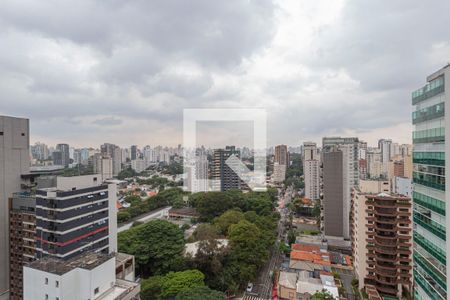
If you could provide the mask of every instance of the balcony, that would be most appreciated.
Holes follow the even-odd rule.
[[[445,91],[444,78],[445,77],[441,76],[430,82],[423,87],[417,90],[412,93],[412,104],[415,105],[418,103],[444,92]]]
[[[413,237],[414,241],[428,252],[431,254],[443,264],[445,265],[446,263],[446,256],[445,252],[434,244],[432,243],[416,232],[414,232]]]
[[[439,224],[431,220],[424,217],[421,217],[419,214],[415,213],[413,218],[414,222],[418,224],[434,234],[440,238],[445,241],[446,239],[446,235],[445,228]]]

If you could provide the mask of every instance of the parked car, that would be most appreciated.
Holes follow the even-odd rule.
[[[253,287],[253,283],[249,282],[247,286],[246,291],[250,293],[251,292],[252,292]]]

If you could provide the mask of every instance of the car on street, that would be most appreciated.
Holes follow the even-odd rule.
[[[246,291],[250,293],[251,291],[252,293],[253,287],[253,283],[249,282],[247,286]]]

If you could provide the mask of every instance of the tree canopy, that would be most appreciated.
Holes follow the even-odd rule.
[[[194,287],[204,286],[204,277],[203,273],[197,270],[185,270],[187,271],[174,272],[170,272],[163,276],[154,276],[143,280],[141,286],[141,295],[144,299],[148,300],[157,299],[165,299],[176,296],[179,293],[185,290],[188,290]]]
[[[163,220],[155,220],[147,223],[133,227],[123,232],[119,233],[118,238],[118,247],[120,252],[128,253],[134,255],[138,270],[144,275],[163,274],[169,271],[178,270],[183,264],[183,260],[182,253],[184,249],[184,238],[182,230],[178,226]]]
[[[223,293],[216,291],[211,289],[206,286],[197,286],[199,287],[195,287],[188,289],[184,290],[179,293],[178,294],[175,299],[178,300],[200,300],[198,299],[205,300],[226,300],[226,298]]]
[[[335,300],[335,299],[328,290],[324,289],[320,290],[322,291],[317,291],[312,297],[311,299],[314,300]]]

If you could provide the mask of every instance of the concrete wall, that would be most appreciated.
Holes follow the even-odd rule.
[[[15,192],[19,192],[21,180],[19,175],[29,173],[30,160],[29,153],[29,119],[0,116],[0,299],[2,299],[2,295],[8,291],[9,287],[9,237],[8,198]]]

